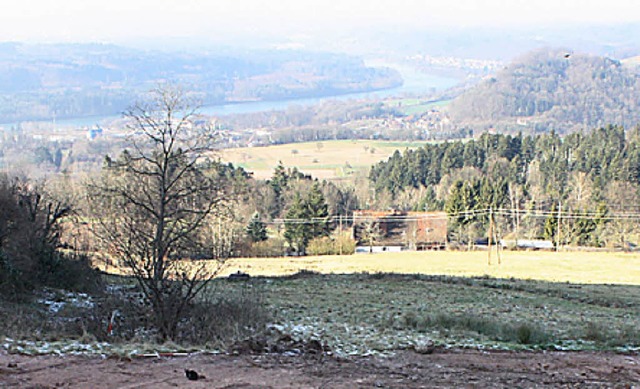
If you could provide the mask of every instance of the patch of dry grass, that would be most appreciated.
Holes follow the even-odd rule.
[[[380,161],[388,159],[396,150],[402,151],[407,148],[416,148],[424,145],[428,142],[406,142],[363,140],[340,140],[338,141],[327,141],[299,143],[261,147],[227,149],[220,151],[222,160],[244,168],[254,173],[254,177],[263,179],[271,177],[273,170],[280,160],[286,167],[296,167],[305,173],[321,179],[328,179],[345,177],[355,171],[368,169],[372,165]]]
[[[292,274],[304,269],[324,273],[376,273],[381,272],[390,273],[444,275],[469,277],[485,275],[496,278],[508,278],[527,279],[588,284],[617,284],[640,285],[640,253],[588,252],[540,252],[508,251],[502,252],[501,264],[497,263],[495,252],[492,256],[492,265],[488,264],[487,252],[477,251],[468,252],[446,251],[412,252],[369,254],[358,254],[350,256],[319,256],[275,258],[243,258],[230,260],[223,275],[240,270],[253,275],[278,276]]]

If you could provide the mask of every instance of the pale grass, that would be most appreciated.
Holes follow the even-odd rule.
[[[229,260],[220,276],[225,276],[239,270],[255,276],[279,276],[293,274],[301,270],[308,270],[326,274],[335,273],[383,272],[396,273],[460,276],[466,277],[483,276],[503,278],[531,279],[558,282],[566,282],[590,284],[619,284],[640,285],[640,253],[586,252],[540,252],[504,251],[501,255],[501,264],[497,263],[496,254],[492,254],[492,264],[488,265],[488,256],[486,251],[459,252],[453,251],[435,251],[431,252],[415,252],[364,254],[357,254],[349,256],[322,256],[267,258],[245,258]]]
[[[423,146],[429,142],[405,142],[362,140],[339,140],[337,141],[329,141],[311,142],[259,147],[225,149],[220,152],[221,159],[226,162],[232,162],[235,166],[240,166],[253,173],[256,178],[265,179],[271,177],[274,169],[280,160],[287,167],[296,167],[305,173],[310,174],[317,178],[326,179],[345,177],[351,169],[359,170],[369,169],[371,165],[387,159],[397,150],[403,151],[407,148],[415,148]],[[296,149],[297,155],[291,152]],[[350,165],[352,169],[346,167]],[[320,142],[322,146],[318,147]]]
[[[278,276],[289,275],[305,270],[326,274],[373,273],[388,273],[442,275],[467,277],[486,276],[497,278],[509,278],[590,284],[617,284],[640,285],[640,253],[600,252],[550,252],[502,251],[500,265],[494,251],[489,265],[487,251],[426,251],[418,252],[359,254],[347,256],[322,256],[259,258],[236,258],[227,260],[219,274],[222,278],[239,271],[255,276]],[[128,275],[126,269],[94,263],[100,269],[112,274]],[[193,261],[193,267],[201,265],[202,261]],[[218,266],[212,261],[210,266]]]

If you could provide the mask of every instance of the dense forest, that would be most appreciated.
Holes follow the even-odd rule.
[[[640,200],[640,130],[636,128],[629,131],[617,126],[607,126],[588,133],[577,132],[562,138],[555,132],[536,136],[484,134],[477,139],[429,145],[419,149],[396,153],[387,161],[373,166],[370,172],[370,180],[377,194],[377,206],[421,210],[445,210],[453,216],[452,234],[460,233],[456,240],[468,240],[472,236],[484,236],[489,224],[488,213],[502,215],[505,232],[519,230],[519,234],[526,237],[556,239],[558,218],[564,213],[567,220],[562,243],[588,244],[597,246],[623,244],[630,231],[636,231]]]
[[[538,133],[553,129],[560,133],[603,126],[609,123],[615,123],[628,127],[636,125],[640,120],[640,96],[637,92],[640,88],[640,78],[634,68],[614,59],[570,53],[566,51],[546,49],[533,52],[521,57],[505,68],[455,99],[450,106],[450,114],[456,122],[480,130],[493,128],[515,132]]]

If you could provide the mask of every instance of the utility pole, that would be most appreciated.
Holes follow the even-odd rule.
[[[495,220],[493,220],[493,212],[491,215],[493,223],[493,232],[496,245],[496,253],[499,265],[501,264],[500,243],[498,239],[498,229],[496,225]]]
[[[516,250],[518,247],[519,227],[520,220],[519,219],[519,203],[517,195],[517,191],[514,198],[516,198],[515,205],[515,213],[516,217],[515,230],[515,244]]]
[[[558,221],[557,234],[556,251],[559,251],[560,246],[561,242],[561,218],[562,206],[561,201],[559,201],[558,212]]]
[[[493,224],[492,209],[490,206],[489,211],[489,225],[487,233],[488,241],[488,265],[491,265],[491,248],[492,234]]]
[[[342,222],[342,218],[341,214],[338,215],[339,219],[339,236],[338,238],[340,243],[339,244],[339,255],[342,255],[342,237],[343,233]]]

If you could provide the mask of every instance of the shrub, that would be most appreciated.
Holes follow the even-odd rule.
[[[602,343],[606,342],[610,335],[608,330],[605,327],[598,323],[591,322],[587,322],[584,332],[584,338],[587,340],[594,341],[598,343]]]
[[[310,255],[350,255],[354,253],[356,244],[355,240],[350,237],[348,233],[340,233],[330,237],[322,237],[316,238],[310,241],[307,247],[307,253]]]
[[[179,321],[175,338],[169,339],[177,344],[199,346],[206,345],[217,348],[224,348],[237,340],[245,338],[263,330],[270,317],[262,296],[249,281],[239,288],[233,287],[211,293],[208,298],[196,300],[187,307],[184,317]],[[100,341],[151,342],[161,340],[160,334],[154,327],[153,314],[138,287],[120,286],[111,288],[111,291],[95,301],[94,306],[89,313],[84,315],[83,325],[87,332]],[[114,312],[116,312],[112,335],[107,333],[109,322]]]
[[[99,341],[129,341],[136,338],[141,341],[147,341],[156,334],[152,329],[151,311],[145,301],[138,287],[120,286],[111,286],[108,293],[95,300],[93,308],[84,317],[84,325],[87,331]],[[108,329],[112,316],[114,320],[113,325],[113,333],[109,334]]]
[[[285,243],[283,239],[279,238],[271,238],[264,241],[256,242],[252,243],[247,253],[249,257],[280,257],[284,255],[285,249]]]
[[[98,282],[99,276],[92,270],[87,258],[64,253],[59,250],[61,229],[60,222],[72,212],[70,205],[56,200],[47,195],[43,189],[26,181],[16,180],[11,181],[4,177],[0,177],[0,292],[4,297],[15,300],[24,297],[36,288],[43,286],[61,287],[78,290]]]
[[[319,237],[311,240],[307,246],[307,254],[312,255],[331,255],[335,254],[334,249],[334,244],[333,240],[329,237]]]
[[[179,323],[178,331],[179,337],[176,341],[193,345],[201,345],[206,344],[218,348],[225,348],[234,342],[249,337],[265,329],[270,317],[263,300],[260,295],[250,288],[246,288],[235,294],[226,294],[210,301],[200,301],[191,306],[184,320]]]

